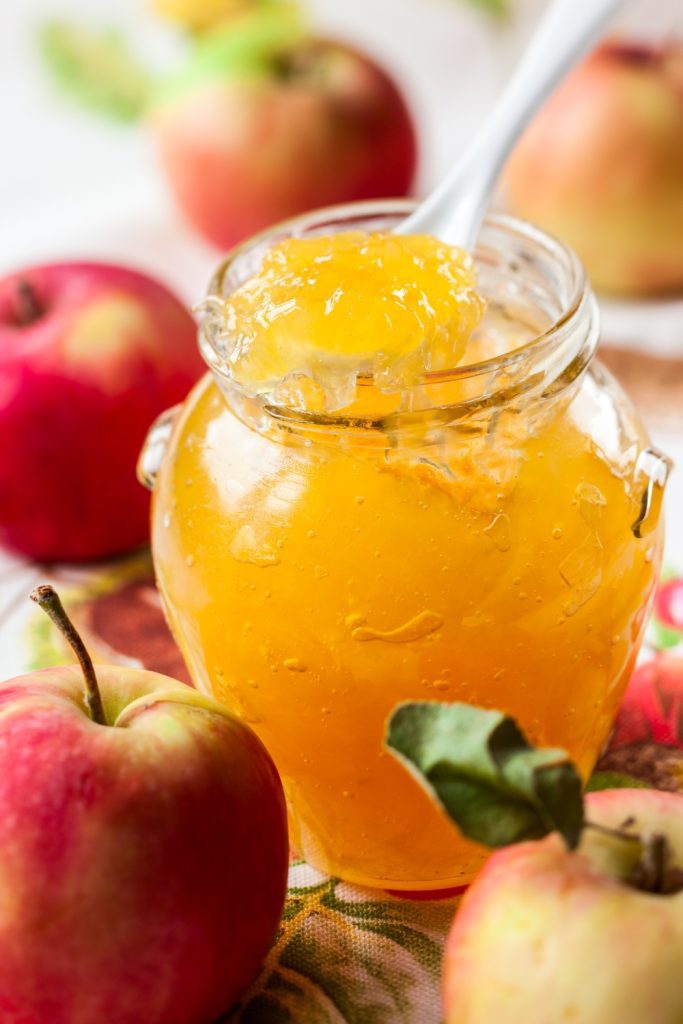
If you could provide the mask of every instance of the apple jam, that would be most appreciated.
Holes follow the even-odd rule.
[[[592,358],[598,338],[596,306],[577,260],[564,247],[527,225],[499,216],[487,220],[476,255],[477,283],[470,259],[429,239],[399,239],[387,234],[411,206],[387,202],[313,214],[237,250],[215,276],[200,341],[211,372],[192,393],[175,419],[153,430],[141,472],[154,487],[153,556],[168,617],[198,688],[216,695],[254,728],[276,760],[288,796],[292,841],[305,858],[321,869],[362,884],[411,890],[449,887],[470,881],[484,857],[480,848],[456,835],[429,797],[384,748],[385,720],[397,702],[416,699],[457,700],[502,710],[515,717],[536,745],[564,747],[586,775],[605,741],[639,647],[661,555],[660,505],[667,469],[618,386]],[[363,260],[387,248],[388,262],[356,277]],[[339,309],[339,322],[324,310],[335,286],[346,290]]]
[[[213,309],[213,337],[227,353],[232,378],[251,394],[276,393],[291,399],[300,388],[299,405],[309,409],[312,403],[330,413],[353,403],[358,375],[371,376],[377,388],[385,392],[400,391],[415,383],[427,371],[446,370],[460,363],[472,332],[482,318],[485,303],[476,290],[472,257],[431,237],[350,231],[318,237],[284,239],[266,252],[259,272]]]

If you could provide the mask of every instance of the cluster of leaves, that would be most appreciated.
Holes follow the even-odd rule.
[[[40,42],[43,55],[49,70],[57,83],[80,104],[123,121],[136,120],[142,113],[148,101],[151,84],[148,74],[130,53],[126,40],[120,33],[113,31],[97,32],[71,22],[54,20],[46,23],[40,30]]]
[[[152,100],[156,86],[152,76],[131,51],[126,39],[118,31],[93,29],[81,24],[62,20],[50,20],[40,29],[40,45],[47,68],[58,85],[82,106],[122,121],[132,121],[140,118]],[[195,38],[196,59],[204,66],[212,61],[222,66],[253,65],[255,52],[267,53],[267,46],[290,41],[293,34],[301,33],[305,24],[300,5],[289,0],[258,0],[245,8],[239,7],[242,17],[219,23],[208,33],[200,33]],[[502,16],[508,12],[508,0],[460,0],[493,16]]]
[[[159,81],[145,68],[132,52],[126,40],[120,33],[110,30],[96,30],[74,22],[58,20],[49,21],[40,29],[40,44],[46,66],[58,86],[80,105],[122,121],[138,120],[157,97],[185,88],[193,78],[215,74],[254,74],[266,67],[273,54],[297,41],[305,33],[305,21],[294,4],[273,2],[260,5],[246,16],[196,36],[177,72]]]

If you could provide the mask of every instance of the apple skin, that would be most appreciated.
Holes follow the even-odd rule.
[[[541,841],[515,845],[494,853],[462,902],[448,939],[444,960],[443,995],[447,1024],[556,1024],[565,1021],[577,1024],[679,1024],[683,1019],[683,892],[668,896],[652,895],[632,888],[619,881],[631,872],[636,845],[586,829],[579,850],[570,854],[556,833]],[[679,864],[683,863],[683,798],[677,794],[625,789],[589,794],[586,799],[586,819],[617,829],[630,817],[637,819],[634,828],[643,833],[665,832]]]
[[[288,853],[285,807],[281,784],[272,761],[256,736],[218,704],[167,677],[139,670],[98,666],[99,685],[110,727],[94,724],[85,711],[82,676],[76,667],[48,669],[0,684],[0,1021],[9,1024],[210,1024],[232,1005],[257,972],[279,925],[285,895]]]
[[[408,194],[415,175],[416,141],[412,120],[401,94],[388,76],[368,58],[346,46],[322,40],[308,40],[280,55],[280,66],[290,71],[247,76],[212,72],[198,76],[157,105],[151,117],[152,128],[170,185],[186,217],[204,237],[223,251],[277,222],[311,209],[344,202]]]
[[[617,716],[609,746],[611,753],[627,745],[650,743],[677,748],[683,748],[683,659],[675,655],[659,652],[655,657],[640,664],[631,676]]]
[[[598,48],[556,91],[524,135],[510,158],[504,178],[504,190],[510,210],[564,239],[579,253],[595,286],[614,293],[651,294],[683,287],[683,44],[672,41],[658,48],[613,40]]]
[[[37,560],[80,561],[114,555],[144,543],[148,537],[149,495],[135,477],[136,462],[149,424],[165,409],[183,399],[205,368],[196,348],[196,326],[190,314],[166,288],[141,273],[116,266],[91,263],[65,263],[35,267],[0,280],[0,491],[0,544]],[[17,281],[28,282],[44,312],[30,324],[17,323]]]

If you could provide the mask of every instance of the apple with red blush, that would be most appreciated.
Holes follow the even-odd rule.
[[[618,713],[610,743],[610,754],[628,746],[649,743],[683,749],[683,659],[671,653],[659,652],[658,654],[639,665],[631,677]]]
[[[310,37],[297,23],[291,25],[286,11],[260,13],[198,38],[184,68],[160,89],[148,117],[174,197],[191,223],[206,238],[224,251],[272,224],[305,211],[338,203],[408,194],[415,176],[417,144],[411,114],[397,85],[374,60],[343,43]]]
[[[681,1024],[683,1013],[683,796],[644,789],[620,789],[582,795],[582,781],[563,750],[535,750],[510,717],[466,705],[425,702],[400,705],[389,720],[387,744],[467,837],[496,849],[459,906],[446,944],[443,968],[443,1001],[446,1024],[557,1024],[561,1021],[584,1024]]]
[[[32,267],[0,279],[0,495],[0,544],[39,561],[81,561],[115,555],[143,544],[148,538],[149,495],[135,477],[136,460],[149,425],[164,409],[182,400],[204,370],[196,345],[196,326],[190,313],[164,286],[142,273],[119,266],[95,263],[61,263]]]
[[[614,38],[604,43],[566,79],[525,132],[508,162],[503,181],[509,209],[562,238],[578,252],[596,286],[615,293],[645,295],[683,288],[683,42],[673,39],[657,44]]]
[[[678,1024],[683,1018],[683,870],[683,796],[655,791],[619,789],[586,796],[586,815],[591,824],[576,851],[569,851],[558,835],[495,852],[462,902],[449,936],[444,957],[443,995],[447,1024],[512,1024],[524,1020],[550,1024],[564,1020],[579,1024]]]
[[[64,630],[82,666],[50,668],[0,684],[0,846],[3,852],[0,891],[0,1021],[8,1024],[211,1024],[232,1006],[257,973],[279,926],[286,888],[288,849],[284,795],[276,769],[259,739],[221,705],[168,677],[133,668],[97,666],[97,672],[52,588],[43,585],[31,595]]]

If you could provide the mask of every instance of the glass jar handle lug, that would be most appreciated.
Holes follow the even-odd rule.
[[[631,524],[631,529],[636,538],[640,539],[648,535],[659,522],[662,502],[667,481],[673,466],[672,460],[655,448],[650,447],[641,451],[637,459],[634,480],[636,491],[640,496],[640,509],[636,520]]]
[[[154,490],[157,476],[163,460],[164,455],[176,421],[182,407],[180,403],[164,411],[154,422],[147,433],[137,464],[137,477],[140,483],[150,490]]]

